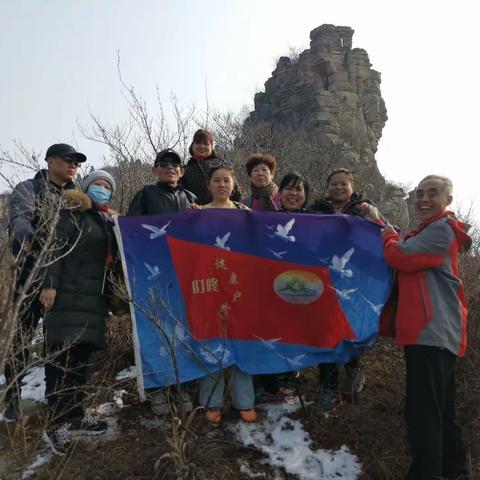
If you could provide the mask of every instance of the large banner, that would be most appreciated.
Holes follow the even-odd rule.
[[[138,217],[119,217],[116,221],[116,232],[132,302],[132,313],[137,370],[140,390],[193,380],[213,371],[235,364],[244,372],[259,374],[293,371],[324,362],[345,362],[373,343],[378,332],[380,312],[390,293],[393,276],[384,259],[379,225],[354,216],[294,214],[282,212],[254,212],[230,209],[207,209],[180,213]]]

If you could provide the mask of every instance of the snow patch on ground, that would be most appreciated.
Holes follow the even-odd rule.
[[[45,397],[45,379],[44,381],[45,373],[43,365],[42,367],[34,367],[28,370],[26,375],[23,380],[22,385],[22,400],[32,400],[36,402],[43,401]]]
[[[112,416],[118,413],[123,407],[123,406],[117,404],[112,402],[108,402],[97,406],[95,409],[95,413],[96,413],[103,416]]]
[[[38,367],[33,367],[28,370],[22,381],[22,400],[30,400],[36,402],[44,401],[45,397],[45,374],[44,367],[36,366]],[[0,385],[5,385],[6,380],[4,375],[0,375]]]
[[[300,421],[291,419],[287,415],[297,410],[300,406],[298,402],[294,404],[271,405],[264,407],[266,418],[259,418],[258,423],[250,424],[241,422],[230,427],[240,442],[247,446],[253,446],[267,455],[267,463],[274,466],[283,468],[287,473],[296,475],[302,480],[352,480],[357,479],[361,472],[361,465],[356,455],[352,454],[346,446],[342,446],[339,450],[313,450],[309,434],[305,432]]]
[[[109,402],[99,405],[95,408],[95,412],[100,415],[108,416],[112,416],[119,412],[119,411],[124,408],[129,406],[124,403],[123,396],[128,393],[124,389],[114,391],[113,402]]]
[[[32,462],[23,472],[20,478],[22,480],[30,478],[36,471],[39,468],[52,460],[54,454],[47,448],[45,448],[35,456]]]
[[[248,463],[244,461],[240,461],[240,472],[249,477],[250,478],[266,478],[266,473],[262,472],[256,472],[252,471]]]
[[[136,378],[137,374],[137,370],[135,365],[133,365],[123,370],[117,374],[116,379],[118,381],[127,379],[132,378]]]

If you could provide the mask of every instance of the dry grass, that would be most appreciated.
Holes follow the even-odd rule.
[[[156,428],[148,429],[140,424],[140,418],[152,418],[147,404],[140,404],[131,381],[113,385],[110,380],[110,396],[114,388],[127,388],[130,406],[119,414],[120,435],[112,441],[79,442],[69,458],[55,459],[36,478],[43,480],[56,478],[99,479],[168,479],[211,480],[248,478],[240,473],[238,459],[245,459],[257,471],[265,473],[265,478],[274,478],[274,472],[261,463],[263,456],[259,452],[239,445],[228,431],[221,429],[211,430],[205,423],[202,415],[197,413],[190,426],[192,434],[185,437],[185,463],[180,472],[178,464],[168,455],[158,462],[163,455],[172,453],[172,424],[166,421]],[[329,416],[318,415],[309,410],[296,412],[295,416],[301,420],[317,448],[337,449],[345,444],[360,458],[364,472],[361,478],[371,480],[395,480],[403,478],[409,463],[403,412],[404,364],[402,352],[388,340],[382,340],[362,357],[362,364],[368,380],[357,405],[345,403]],[[478,399],[479,375],[472,376],[472,370],[478,363],[478,351],[472,348],[465,361],[460,362],[458,377],[458,413],[470,451],[472,478],[480,478],[480,421]],[[300,387],[307,399],[318,391],[317,370],[312,368],[303,372],[300,378]],[[26,425],[33,445],[38,441],[41,422],[34,418]],[[237,421],[236,414],[226,414],[226,421]],[[113,362],[118,362],[118,357],[111,357]]]
[[[79,442],[69,457],[61,459],[56,458],[33,477],[42,480],[59,478],[72,479],[168,479],[211,480],[248,478],[240,473],[238,459],[245,459],[257,471],[265,473],[265,479],[274,478],[275,473],[262,463],[263,454],[238,444],[229,432],[222,429],[212,431],[206,426],[202,415],[197,414],[189,427],[190,433],[183,436],[182,425],[174,436],[171,423],[165,422],[157,428],[148,429],[140,424],[140,417],[152,418],[148,404],[140,404],[132,381],[115,381],[115,374],[133,363],[131,325],[128,316],[111,319],[108,328],[109,349],[95,355],[89,403],[95,405],[112,400],[114,390],[126,389],[125,402],[131,406],[119,413],[120,436],[108,441]],[[318,448],[336,449],[345,444],[358,456],[363,466],[362,480],[398,480],[404,477],[409,461],[403,412],[404,380],[404,363],[402,351],[390,340],[382,339],[362,357],[362,364],[367,380],[358,404],[352,405],[346,402],[327,417],[308,410],[296,413]],[[469,455],[471,479],[480,479],[480,311],[477,282],[479,260],[476,256],[465,266],[467,290],[470,299],[469,346],[466,357],[458,362],[457,382],[458,386],[457,403],[459,421],[463,428]],[[22,466],[28,465],[41,445],[40,438],[44,423],[42,409],[26,419],[25,424],[2,429],[0,436],[0,470],[5,466],[7,473],[0,474],[0,478],[17,478]],[[298,385],[307,399],[318,392],[317,370],[312,368],[302,372]],[[237,416],[226,414],[226,421],[237,421]]]

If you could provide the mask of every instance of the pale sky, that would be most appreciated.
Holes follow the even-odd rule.
[[[423,176],[432,173],[447,175],[453,179],[455,201],[461,201],[463,210],[474,201],[476,218],[480,219],[480,189],[476,170],[479,158],[476,147],[478,116],[480,112],[477,11],[474,1],[443,1],[423,0],[395,2],[366,0],[362,1],[207,0],[100,0],[0,0],[0,149],[12,151],[14,139],[43,153],[50,144],[60,141],[74,144],[99,168],[105,149],[81,137],[76,124],[90,125],[89,111],[95,112],[106,124],[123,122],[128,117],[116,69],[116,51],[120,51],[123,77],[154,109],[157,85],[165,105],[172,92],[185,107],[194,102],[200,110],[205,107],[205,83],[211,109],[239,111],[246,105],[253,107],[253,94],[261,89],[274,68],[274,59],[288,52],[289,46],[308,48],[310,30],[322,24],[348,25],[354,29],[353,46],[366,49],[373,67],[382,73],[382,90],[389,116],[376,157],[381,172],[387,179],[414,187]]]

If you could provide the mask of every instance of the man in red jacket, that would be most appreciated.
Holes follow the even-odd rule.
[[[396,338],[398,344],[404,346],[406,366],[406,419],[408,439],[413,462],[405,479],[410,480],[457,479],[467,475],[466,454],[461,432],[455,418],[455,370],[456,358],[464,355],[466,348],[466,332],[467,306],[462,281],[459,276],[458,254],[470,248],[471,239],[466,233],[468,226],[457,220],[447,208],[452,203],[452,183],[448,178],[430,174],[419,183],[415,196],[415,208],[421,222],[417,230],[411,232],[402,240],[394,229],[388,226],[383,229],[384,253],[387,263],[397,270],[399,291],[399,297],[396,321]]]

